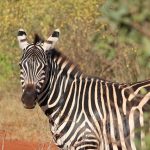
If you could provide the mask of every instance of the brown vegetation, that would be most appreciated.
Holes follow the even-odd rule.
[[[150,55],[149,32],[146,31],[149,29],[149,0],[125,1],[121,0],[117,1],[113,0],[108,1],[110,8],[104,7],[106,11],[101,12],[101,9],[106,0],[62,0],[64,1],[56,0],[43,0],[42,2],[39,0],[30,1],[22,0],[0,0],[0,18],[1,22],[0,29],[0,37],[1,41],[0,48],[0,130],[7,134],[6,142],[8,139],[13,140],[20,140],[31,141],[39,143],[44,143],[51,142],[50,130],[48,120],[38,106],[33,110],[25,110],[20,100],[21,88],[19,78],[19,69],[18,65],[21,54],[16,38],[17,32],[19,28],[24,28],[29,35],[29,41],[32,41],[33,34],[38,33],[46,38],[55,28],[60,28],[61,32],[60,40],[57,46],[61,52],[62,52],[70,59],[77,63],[85,73],[103,78],[109,80],[121,82],[132,82],[142,80],[149,78],[150,72],[150,60],[149,62]],[[125,28],[129,26],[128,22],[132,25],[129,31]],[[124,5],[124,1],[127,5]]]

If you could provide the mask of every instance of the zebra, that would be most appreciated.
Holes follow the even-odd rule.
[[[54,142],[55,142],[59,149],[66,150],[95,150],[93,149],[102,150],[136,150],[145,147],[144,139],[145,135],[145,131],[143,128],[146,124],[149,128],[150,126],[149,122],[145,122],[144,113],[150,112],[150,80],[147,80],[129,84],[123,83],[113,82],[99,78],[100,77],[89,76],[84,74],[77,65],[70,60],[58,50],[54,48],[56,43],[58,40],[60,31],[57,28],[44,43],[37,37],[32,44],[28,44],[26,32],[21,28],[18,32],[18,39],[19,45],[22,50],[22,57],[20,61],[20,78],[22,86],[22,95],[21,100],[25,108],[32,109],[38,104],[49,119],[50,127]]]

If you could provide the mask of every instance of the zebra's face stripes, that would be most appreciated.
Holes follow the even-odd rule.
[[[22,101],[24,104],[26,108],[34,108],[37,95],[40,91],[42,87],[46,77],[47,65],[47,61],[45,52],[41,46],[40,45],[36,45],[30,44],[32,45],[28,45],[28,46],[24,51],[22,58],[20,62],[20,77],[22,85],[23,90]]]
[[[53,48],[58,39],[59,35],[59,31],[58,29],[54,31],[52,35],[48,38],[46,42],[42,43],[39,41],[34,40],[34,42],[33,44],[29,44],[27,41],[25,30],[21,29],[18,32],[18,39],[20,48],[23,50],[23,54],[20,63],[20,77],[22,85],[23,92],[22,97],[21,99],[25,107],[30,109],[35,107],[37,97],[41,90],[43,86],[45,80],[47,76],[46,76],[48,72],[47,58],[46,53],[45,51],[50,49]]]

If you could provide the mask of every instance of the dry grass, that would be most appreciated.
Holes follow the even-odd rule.
[[[35,109],[31,110],[24,109],[24,108],[20,100],[20,93],[22,92],[18,92],[18,95],[13,93],[5,94],[5,97],[1,92],[0,97],[0,133],[1,131],[0,137],[1,139],[2,135],[1,134],[5,134],[5,138],[8,139],[15,139],[31,141],[45,142],[49,142],[51,141],[50,130],[48,120],[40,108],[37,105]]]

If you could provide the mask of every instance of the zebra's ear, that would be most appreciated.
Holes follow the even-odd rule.
[[[17,38],[19,43],[20,48],[22,49],[26,48],[29,43],[27,41],[26,33],[23,29],[19,29],[18,32]]]
[[[48,39],[44,42],[43,47],[43,48],[45,51],[50,49],[54,48],[55,45],[58,40],[60,34],[60,30],[58,29],[56,29]]]

